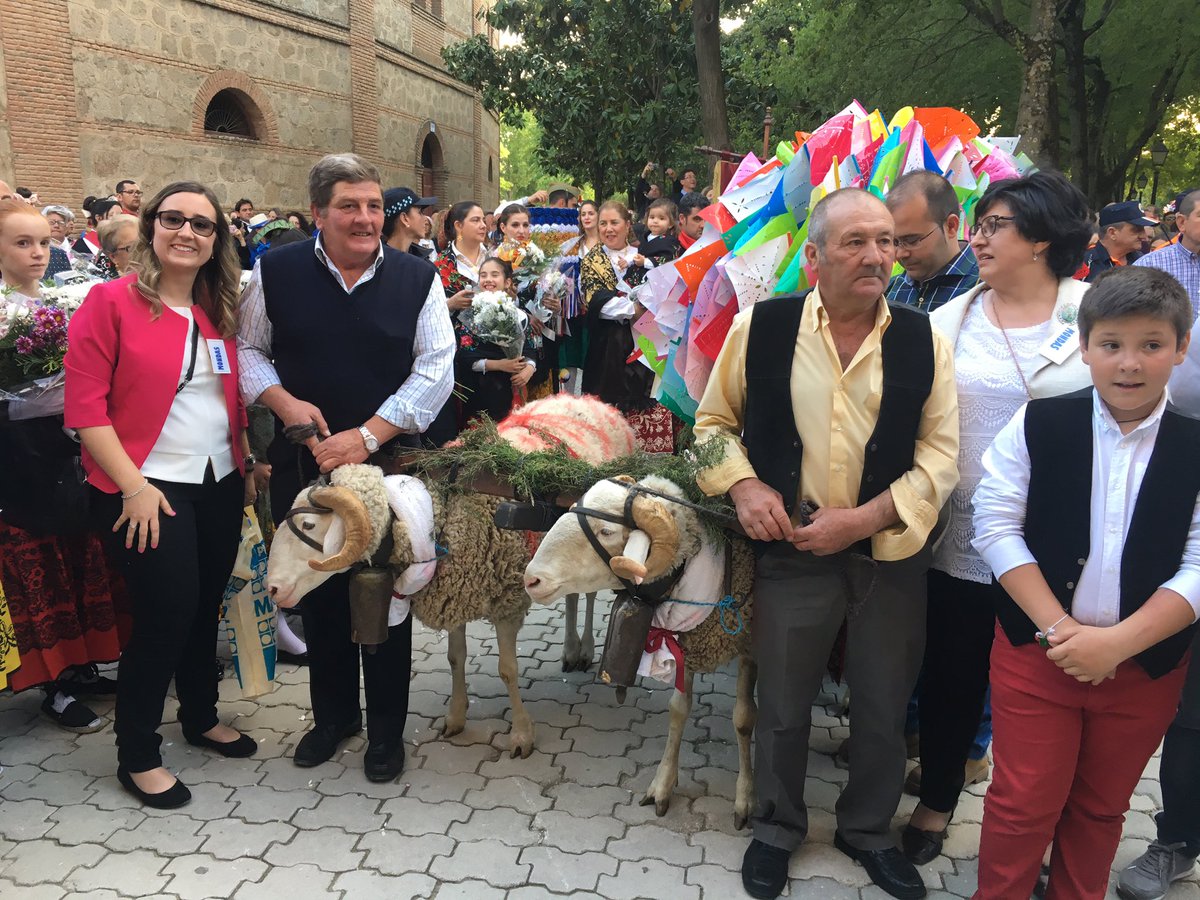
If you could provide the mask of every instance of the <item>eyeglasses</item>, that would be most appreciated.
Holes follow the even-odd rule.
[[[114,249],[114,253],[127,253],[131,252],[135,245],[134,242],[123,246],[119,246]]]
[[[125,190],[118,193],[124,194],[128,194],[134,196],[142,196],[143,192],[140,190]]]
[[[1015,220],[1015,216],[1010,216],[990,215],[976,222],[976,231],[982,236],[986,238],[990,238],[994,236],[998,230]]]
[[[906,236],[896,237],[895,242],[897,249],[901,249],[910,250],[915,248],[928,237],[939,230],[940,226],[936,226],[925,234],[918,237]]]
[[[193,232],[196,236],[203,237],[211,236],[216,231],[216,223],[205,217],[198,216],[189,218],[176,211],[159,211],[155,217],[159,224],[167,230],[178,231],[186,224],[190,225]]]

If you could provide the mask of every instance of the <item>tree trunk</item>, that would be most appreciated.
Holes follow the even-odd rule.
[[[1054,68],[1055,46],[1055,19],[1056,5],[1054,0],[1032,0],[1029,31],[1021,35],[1016,43],[1024,64],[1023,80],[1016,125],[1017,132],[1022,136],[1021,149],[1039,166],[1054,165],[1057,156],[1056,149],[1052,145],[1052,92],[1056,89]]]
[[[719,149],[731,149],[720,44],[719,0],[693,0],[692,11],[703,138],[706,145]]]
[[[1088,125],[1089,112],[1085,67],[1084,46],[1085,40],[1082,4],[1075,3],[1065,13],[1062,21],[1064,44],[1070,149],[1068,158],[1073,182],[1082,191],[1090,197],[1094,188],[1094,178],[1090,162]]]

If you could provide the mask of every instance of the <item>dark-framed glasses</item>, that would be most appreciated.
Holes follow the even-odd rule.
[[[942,226],[936,226],[922,236],[911,236],[909,235],[897,237],[895,242],[897,249],[911,250],[916,248],[919,245],[927,238],[938,230]]]
[[[990,238],[994,236],[996,232],[1015,220],[1015,216],[990,215],[976,222],[976,231],[985,238]]]
[[[189,224],[194,234],[200,237],[212,236],[215,232],[217,224],[210,219],[202,216],[187,217],[177,211],[159,211],[155,217],[159,224],[167,230],[176,231],[180,230],[185,224]]]

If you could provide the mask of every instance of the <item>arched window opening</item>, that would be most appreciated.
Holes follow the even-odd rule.
[[[210,100],[205,110],[204,129],[207,133],[235,136],[255,140],[259,139],[262,117],[253,100],[243,92],[230,87],[217,92]]]

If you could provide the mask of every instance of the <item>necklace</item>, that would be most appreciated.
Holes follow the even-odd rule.
[[[1149,414],[1144,416],[1121,420],[1115,418],[1112,420],[1118,424],[1124,424],[1141,421],[1147,420],[1150,416]]]
[[[1032,400],[1032,394],[1016,355],[1006,330],[1001,320],[995,300],[995,294],[990,297],[993,315],[1000,329],[1011,359],[1018,374],[1028,399]]]

